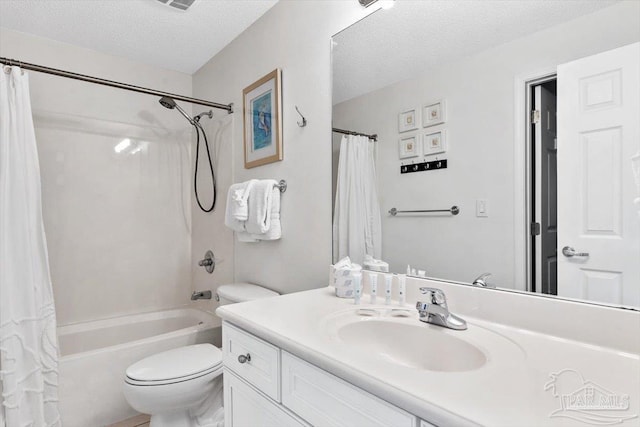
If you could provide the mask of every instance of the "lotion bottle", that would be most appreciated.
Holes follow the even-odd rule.
[[[362,275],[361,271],[357,271],[352,273],[353,277],[354,291],[354,304],[359,305],[360,303],[362,291]]]
[[[389,274],[385,275],[385,304],[390,306],[391,302],[391,296],[392,284],[393,276],[392,274]]]
[[[401,273],[398,277],[399,283],[399,306],[403,307],[406,303],[406,275]]]
[[[370,291],[370,304],[376,304],[377,302],[377,284],[378,274],[374,272],[369,272],[368,275],[369,275]]]

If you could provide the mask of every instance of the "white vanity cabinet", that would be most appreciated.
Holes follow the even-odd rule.
[[[254,388],[234,374],[230,369],[224,369],[224,397],[225,419],[225,427],[305,427],[307,425],[287,412],[278,404],[262,394]]]
[[[223,326],[223,346],[225,427],[302,427],[309,426],[280,405],[280,349],[225,322]]]
[[[282,404],[314,426],[417,427],[417,421],[416,417],[360,389],[355,386],[336,377],[282,350]]]
[[[225,427],[296,426],[323,426],[420,427],[426,427],[430,424],[421,424],[417,417],[355,386],[224,321],[223,326],[224,395]]]

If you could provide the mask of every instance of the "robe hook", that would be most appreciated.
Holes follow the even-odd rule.
[[[295,108],[297,112],[301,117],[303,122],[297,121],[297,125],[300,127],[305,127],[307,124],[307,120],[302,114],[298,108],[296,105]]]

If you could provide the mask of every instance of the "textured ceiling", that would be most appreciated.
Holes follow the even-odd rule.
[[[333,103],[336,104],[402,80],[414,77],[439,64],[454,61],[474,53],[490,48],[612,5],[616,1],[602,0],[443,0],[396,0],[394,8],[378,11],[335,36],[333,50]]]
[[[164,5],[155,0],[0,0],[0,26],[11,29],[143,62],[155,66],[192,74],[274,5],[278,0],[197,0],[186,13]]]

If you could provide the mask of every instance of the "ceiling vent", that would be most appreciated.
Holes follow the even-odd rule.
[[[184,11],[188,10],[196,1],[197,0],[156,0],[159,1],[159,2],[171,7],[179,10]]]

